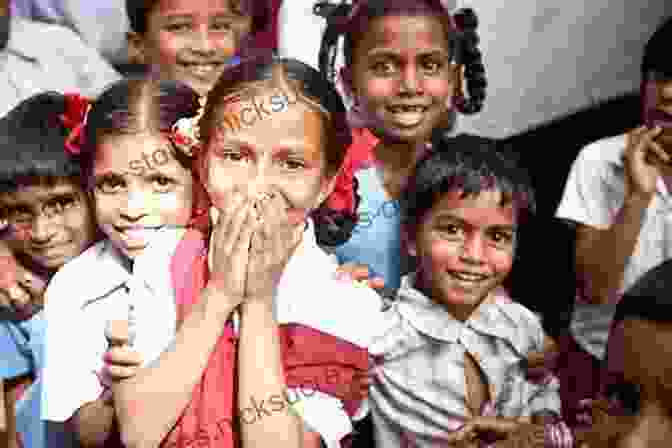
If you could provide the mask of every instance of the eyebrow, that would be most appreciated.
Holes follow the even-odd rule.
[[[398,58],[400,54],[396,48],[392,47],[376,47],[369,51],[368,56],[371,57],[379,57]],[[447,49],[437,48],[432,49],[425,49],[416,55],[418,57],[425,57],[432,56],[447,57],[451,55]]]
[[[26,208],[30,209],[37,202],[38,204],[52,201],[56,199],[70,198],[73,199],[79,199],[80,197],[79,193],[75,191],[66,190],[66,191],[49,192],[49,193],[39,196],[36,201],[28,201],[22,200],[16,201],[10,198],[3,200],[2,207],[7,208]]]
[[[436,224],[440,225],[451,222],[456,223],[462,226],[467,227],[474,227],[472,224],[459,217],[448,213],[444,213],[436,216],[434,220]],[[502,224],[495,224],[485,228],[489,230],[494,230],[510,232],[515,232],[518,227],[514,225]]]

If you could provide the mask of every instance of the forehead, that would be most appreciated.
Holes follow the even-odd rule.
[[[146,164],[149,168],[175,165],[177,161],[175,160],[171,144],[167,138],[161,135],[149,133],[133,133],[135,134],[109,135],[101,139],[96,149],[94,172],[98,172],[106,170],[121,171],[129,171],[133,169],[133,165],[141,162]]]
[[[24,186],[20,186],[16,191],[12,192],[0,193],[0,205],[4,206],[21,203],[38,203],[53,197],[66,194],[77,194],[82,192],[81,187],[66,179],[62,179],[52,183],[46,183]]]
[[[622,373],[625,378],[633,382],[644,383],[648,380],[655,380],[672,392],[672,323],[661,323],[637,319],[626,319],[610,333],[608,348],[608,368],[611,373]]]
[[[258,150],[283,146],[300,146],[312,149],[316,154],[321,153],[325,145],[324,124],[325,116],[285,89],[268,86],[251,91],[246,95],[232,99],[219,108],[217,115],[213,143],[238,143],[248,145]]]
[[[195,13],[204,14],[228,13],[232,12],[234,4],[234,0],[160,0],[157,6],[152,10],[160,15],[177,14],[191,14]]]
[[[393,51],[405,51],[414,50],[415,52],[448,49],[448,38],[444,23],[438,15],[427,14],[406,16],[394,15],[375,18],[369,23],[359,47],[368,51],[378,48],[383,48]]]
[[[442,195],[440,199],[433,207],[431,211],[431,216],[435,219],[444,219],[457,218],[470,224],[476,227],[503,226],[513,226],[516,222],[516,215],[514,207],[512,203],[508,203],[502,207],[502,193],[498,190],[483,190],[478,194],[462,197],[462,190],[454,190]]]

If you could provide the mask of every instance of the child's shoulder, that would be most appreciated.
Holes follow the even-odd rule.
[[[600,164],[609,163],[621,164],[621,158],[627,143],[627,134],[619,134],[619,135],[603,138],[593,142],[582,148],[577,158],[577,163],[581,163]]]
[[[50,299],[64,293],[70,294],[74,294],[78,291],[85,290],[88,286],[98,284],[105,279],[105,270],[104,266],[107,253],[107,241],[103,240],[96,243],[85,251],[62,266],[51,278],[47,287],[46,294]]]
[[[542,348],[544,343],[545,335],[540,317],[528,308],[521,304],[512,300],[505,292],[501,291],[496,293],[492,301],[503,313],[507,318],[515,331],[512,334],[512,342],[521,352],[525,353],[532,350],[538,350]]]

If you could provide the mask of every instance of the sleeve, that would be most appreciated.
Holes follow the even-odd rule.
[[[560,204],[556,212],[556,217],[575,223],[583,224],[600,229],[606,229],[611,223],[611,214],[609,210],[609,189],[605,181],[607,162],[599,158],[599,141],[584,148],[573,164],[566,184]]]
[[[308,428],[313,431],[318,432],[328,448],[340,448],[340,441],[354,430],[349,417],[344,409],[341,401],[322,392],[300,388],[289,388],[288,393],[287,400],[294,412],[300,416]],[[291,397],[294,402],[289,402]]]
[[[86,44],[75,32],[68,28],[59,27],[61,32],[61,43],[60,50],[62,59],[71,66],[75,73],[77,85],[82,95],[92,97],[98,96],[108,85],[121,79],[121,77],[96,49]]]
[[[66,278],[58,278],[59,273],[65,273],[62,269],[52,280],[45,294],[45,306],[44,310],[46,322],[42,392],[41,397],[41,415],[43,420],[55,422],[65,422],[84,404],[95,400],[103,393],[103,388],[98,378],[96,368],[103,360],[94,359],[96,351],[92,345],[96,339],[87,333],[91,334],[86,315],[79,306],[67,300],[72,297],[72,286],[68,287]]]
[[[0,365],[0,379],[10,379],[25,375],[31,372],[33,365],[26,351],[20,348],[21,341],[20,333],[17,331],[14,323],[7,321],[0,321],[0,351],[3,361]]]

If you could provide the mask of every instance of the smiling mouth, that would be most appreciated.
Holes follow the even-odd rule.
[[[448,275],[452,278],[462,283],[472,285],[476,285],[481,283],[489,279],[488,275],[474,273],[463,271],[447,271]]]
[[[164,226],[155,226],[133,227],[121,227],[113,226],[114,230],[120,234],[127,242],[135,242],[139,243],[141,242],[146,244],[150,236],[154,234]]]
[[[215,62],[217,63],[179,63],[183,68],[192,74],[200,78],[210,77],[218,73],[224,67],[223,63]]]
[[[392,114],[394,122],[398,125],[405,127],[410,127],[415,126],[422,122],[428,107],[420,105],[397,105],[387,107],[388,112]]]

